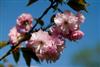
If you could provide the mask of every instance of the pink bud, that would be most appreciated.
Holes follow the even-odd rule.
[[[68,36],[69,41],[70,40],[75,41],[81,39],[84,35],[84,33],[82,31],[78,30],[73,32]]]

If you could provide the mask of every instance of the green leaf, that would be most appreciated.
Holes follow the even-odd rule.
[[[54,9],[54,13],[58,8],[58,3],[56,4],[52,7]]]
[[[36,20],[42,27],[44,25],[44,21],[40,19],[36,19]]]
[[[29,0],[28,4],[26,5],[29,6],[38,1],[39,0]]]
[[[35,52],[32,52],[34,51],[30,48],[21,48],[23,55],[25,59],[27,65],[30,66],[31,58],[37,62],[40,63],[39,59],[36,55]]]
[[[62,3],[64,1],[62,0],[56,0],[60,3]]]
[[[0,64],[0,67],[4,67],[4,65],[2,64]]]
[[[51,23],[55,21],[54,20],[55,15],[52,15],[50,21]]]
[[[30,51],[30,54],[32,59],[39,63],[40,63],[39,58],[36,56],[35,51],[34,53],[31,49]]]
[[[8,45],[10,43],[6,41],[1,41],[0,44],[0,49]]]
[[[53,0],[48,0],[51,2],[53,2]]]
[[[3,63],[9,62],[8,61],[5,57],[3,60]]]
[[[26,48],[22,48],[21,51],[22,49],[23,56],[25,60],[28,67],[30,67],[31,59],[31,55],[29,54],[29,50]]]
[[[18,63],[20,57],[20,53],[19,48],[15,48],[14,52],[13,50],[12,53],[13,57],[16,63]],[[12,48],[13,48],[13,47],[12,46]]]

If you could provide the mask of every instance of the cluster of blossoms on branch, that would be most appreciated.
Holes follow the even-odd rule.
[[[60,56],[65,46],[64,43],[66,38],[67,39],[71,41],[75,41],[78,40],[82,38],[84,34],[81,30],[80,32],[80,24],[84,22],[85,18],[81,13],[79,13],[76,15],[75,16],[72,12],[68,11],[63,12],[65,13],[58,13],[54,18],[54,25],[52,25],[49,29],[49,33],[48,31],[44,31],[41,29],[40,29],[37,31],[31,33],[30,32],[31,36],[29,40],[27,40],[26,45],[26,47],[32,49],[33,51],[34,52],[35,52],[37,57],[42,61],[45,60],[51,62],[51,61],[55,62],[58,58],[59,59]],[[10,42],[14,47],[17,42],[18,44],[18,40],[19,40],[21,36],[24,36],[24,34],[29,32],[34,25],[34,23],[32,26],[32,23],[33,19],[31,15],[27,13],[23,13],[22,15],[18,17],[17,21],[16,26],[11,29],[9,34]]]
[[[51,27],[51,30],[50,30],[52,33],[53,34],[61,36],[68,39],[72,41],[74,41],[78,40],[82,38],[84,34],[81,30],[80,32],[80,24],[84,22],[85,18],[81,13],[79,13],[76,15],[75,16],[72,12],[68,11],[63,12],[65,13],[58,13],[54,19],[54,21],[55,25]]]
[[[16,26],[11,29],[9,34],[10,42],[13,46],[14,45],[17,43],[18,43],[18,41],[21,37],[23,35],[29,31],[32,27],[33,26],[32,23],[33,19],[31,15],[27,13],[24,13],[20,16],[19,16],[17,20],[15,21],[17,21]]]

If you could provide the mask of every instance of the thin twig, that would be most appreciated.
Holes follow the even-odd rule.
[[[50,4],[50,5],[43,13],[38,19],[42,19],[44,16],[44,14],[45,16],[52,7],[55,2],[55,1]]]
[[[53,25],[55,24],[50,24],[46,27],[42,29],[45,30],[47,30],[49,28]]]
[[[0,58],[0,61],[6,57],[6,56],[10,55],[13,50],[18,46],[19,46],[20,43],[24,41],[29,40],[31,36],[30,34],[27,34],[19,39],[17,44],[14,44],[16,45],[12,48]]]
[[[41,20],[48,12],[52,7],[55,2],[55,1],[50,4],[50,5],[43,13],[38,19]],[[36,22],[34,26],[33,26],[29,32],[30,34],[36,26],[37,26],[38,22]]]
[[[28,33],[30,33],[28,34],[32,33],[33,29],[37,26],[38,23],[36,22],[35,24]]]
[[[22,41],[21,39],[16,45],[16,46],[13,47],[15,48],[12,48],[0,58],[0,61],[10,54],[12,50],[13,51]]]
[[[64,12],[62,10],[58,8],[58,11],[62,13]]]

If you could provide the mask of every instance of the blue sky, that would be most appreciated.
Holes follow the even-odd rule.
[[[63,52],[61,56],[60,57],[60,58],[56,63],[48,64],[44,62],[40,64],[36,63],[37,62],[32,61],[31,65],[34,66],[34,65],[40,67],[52,67],[50,66],[55,67],[55,66],[59,67],[75,67],[75,65],[73,66],[71,63],[72,56],[77,52],[81,50],[82,49],[89,47],[91,48],[95,46],[94,44],[98,42],[100,42],[100,6],[99,8],[100,4],[100,1],[98,0],[87,0],[87,2],[91,5],[88,8],[88,13],[83,12],[84,16],[85,14],[86,20],[81,26],[81,30],[84,31],[85,35],[82,39],[76,42],[74,42],[66,41],[66,47]],[[47,0],[40,0],[40,2],[38,2],[29,7],[26,7],[26,5],[28,1],[29,0],[0,0],[0,41],[4,40],[8,40],[9,39],[8,36],[9,31],[12,27],[16,25],[16,20],[19,15],[23,13],[27,13],[25,12],[32,14],[33,17],[39,17],[47,6],[50,4]],[[23,67],[21,66],[25,67],[26,65],[22,56],[21,57],[19,63],[18,62],[17,67]],[[47,15],[43,18],[46,21],[44,22],[49,22],[49,19],[52,14],[52,11],[54,10],[50,10]],[[75,11],[73,11],[70,7],[63,5],[59,7],[63,10],[70,10],[75,13]],[[0,51],[0,56],[1,56],[9,49],[9,45],[8,47],[6,47],[1,50]],[[14,59],[13,61],[12,55],[11,55],[7,57],[10,63],[11,63],[15,64]],[[0,63],[2,63],[1,60]]]

